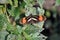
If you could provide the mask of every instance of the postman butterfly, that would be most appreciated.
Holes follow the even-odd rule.
[[[34,15],[30,14],[29,16],[25,17],[24,17],[18,22],[21,24],[31,24],[41,22],[46,20],[46,17],[43,15]]]

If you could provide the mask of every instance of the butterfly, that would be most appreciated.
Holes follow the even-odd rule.
[[[32,14],[26,17],[24,17],[18,22],[21,24],[31,24],[41,22],[46,20],[46,17],[43,15],[32,15]]]

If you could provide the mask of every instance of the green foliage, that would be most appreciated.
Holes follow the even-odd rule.
[[[60,0],[56,0],[56,5],[60,5]]]
[[[0,34],[0,40],[5,40],[7,35],[10,34],[5,30],[4,29],[0,31],[1,36]]]
[[[34,15],[35,12],[36,14],[36,9],[35,9],[31,6],[28,6],[31,4],[32,6],[31,1],[33,3],[35,2],[32,0],[24,0],[19,6],[18,4],[18,0],[15,0],[11,1],[13,0],[8,0],[8,4],[10,4],[11,5],[11,9],[7,8],[7,5],[6,7],[7,4],[3,4],[4,6],[2,7],[4,7],[6,12],[5,13],[0,9],[2,12],[2,14],[0,14],[0,30],[1,30],[6,31],[6,29],[9,34],[8,34],[7,33],[4,37],[7,35],[8,35],[7,38],[5,39],[10,40],[44,40],[43,37],[45,38],[45,36],[40,33],[43,29],[43,27],[44,21],[36,24],[31,24],[33,25],[29,24],[23,25],[23,27],[19,25],[17,25],[17,22],[15,26],[12,25],[9,21],[10,21],[8,17],[7,12],[7,10],[9,14],[15,18],[15,21],[19,19],[19,18],[22,13],[21,14],[21,9],[24,9],[29,8],[29,11],[25,10],[24,15],[25,13],[25,16],[30,14],[28,12],[32,13]],[[40,15],[44,15],[44,10],[42,8],[38,8],[39,12]],[[40,0],[38,0],[39,2],[38,3],[40,4]],[[44,1],[41,0],[41,3]],[[26,8],[24,7],[27,6]],[[14,1],[14,2],[13,3],[13,1]],[[42,6],[43,5],[41,5],[41,6]],[[0,11],[0,13],[1,13],[1,12]],[[1,32],[2,31],[0,31],[0,32]],[[9,33],[9,32],[10,32],[11,33]],[[3,38],[2,37],[2,39],[3,39]],[[1,39],[0,38],[0,40],[1,40]],[[4,29],[4,30],[3,30],[3,29]]]
[[[46,16],[49,18],[51,15],[49,11],[46,11]]]
[[[7,22],[7,18],[4,14],[0,14],[0,30],[5,26],[6,28]]]
[[[8,3],[12,6],[17,7],[18,6],[17,3],[18,5],[18,0],[14,0],[12,1],[13,0],[8,0]],[[14,3],[12,2],[14,1]]]

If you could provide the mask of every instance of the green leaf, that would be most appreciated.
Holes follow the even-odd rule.
[[[23,31],[23,34],[26,39],[27,40],[31,40],[31,38],[27,33]]]
[[[60,5],[60,0],[56,0],[56,5]]]
[[[8,0],[0,0],[0,4],[7,4],[8,2]]]
[[[15,16],[14,13],[15,8],[13,7],[12,6],[11,10],[7,9],[8,13],[12,16]]]
[[[21,8],[17,7],[14,9],[14,13],[15,17],[20,15],[20,9]]]
[[[49,11],[46,11],[46,16],[49,18],[51,15]]]
[[[20,8],[18,7],[12,7],[11,10],[7,9],[10,15],[15,17],[16,20],[17,16],[19,18],[20,13],[21,15],[20,11]]]
[[[41,34],[39,36],[37,35],[38,36],[34,36],[33,35],[32,40],[46,40],[47,37]]]
[[[6,38],[5,39],[6,35],[10,34],[5,30],[1,30],[0,33],[0,40],[5,40]]]
[[[17,40],[17,35],[11,34],[10,33],[7,37],[7,40]]]
[[[23,40],[23,39],[22,35],[19,34],[17,38],[17,40]]]
[[[33,25],[28,24],[24,27],[28,27],[25,29],[25,31],[28,35],[33,34],[37,32],[39,32],[39,28],[37,28],[37,27]]]
[[[20,6],[20,7],[24,8],[26,4],[25,2],[22,2]]]
[[[34,1],[32,0],[25,0],[23,1],[27,4],[29,4]]]
[[[18,0],[14,0],[14,7],[18,7]]]
[[[0,14],[3,14],[2,7],[0,9]]]
[[[9,5],[13,5],[12,0],[8,0],[8,2],[11,4]]]
[[[3,5],[0,5],[0,7],[3,7]]]
[[[6,27],[7,26],[7,22],[8,22],[7,18],[4,14],[0,14],[0,30],[5,26]]]
[[[7,26],[7,30],[11,32],[13,34],[18,35],[19,33],[17,28],[15,27],[17,26],[13,26],[13,25],[9,23]]]
[[[21,34],[23,30],[22,31],[22,27],[17,25],[18,26],[16,26],[19,33],[20,34]]]

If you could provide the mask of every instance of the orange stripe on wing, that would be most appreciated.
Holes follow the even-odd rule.
[[[25,24],[27,22],[26,17],[25,17],[21,19],[20,22],[21,24]]]
[[[40,20],[38,21],[45,21],[46,19],[46,17],[41,15],[40,15],[38,19]]]
[[[39,21],[43,21],[43,16],[39,16],[38,20],[39,18]]]

